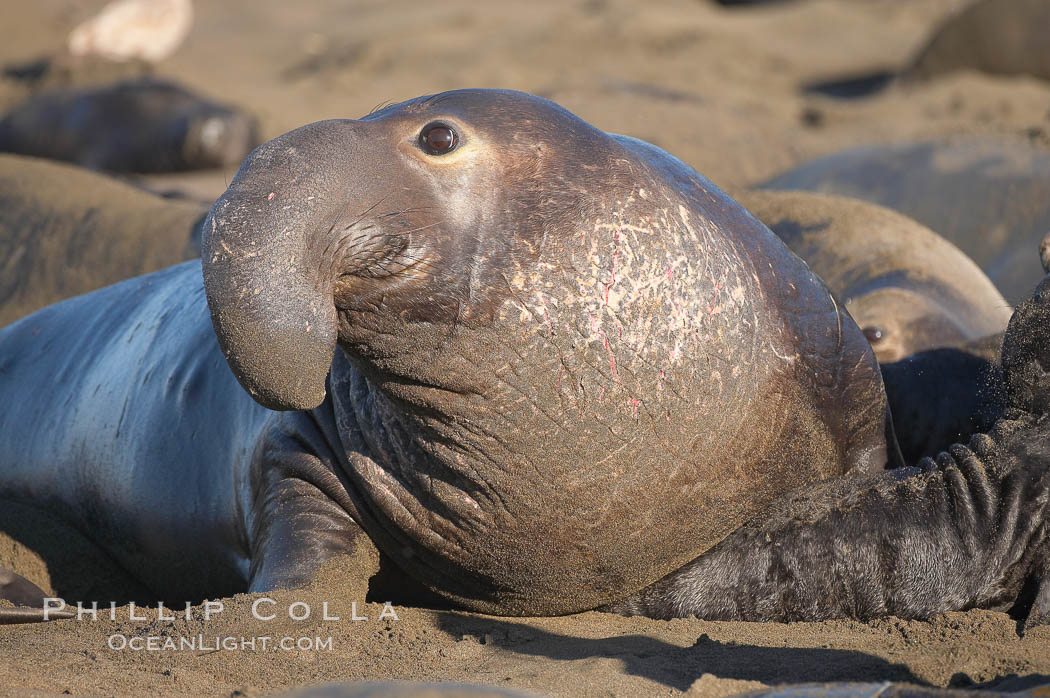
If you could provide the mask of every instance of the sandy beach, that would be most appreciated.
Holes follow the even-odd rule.
[[[315,120],[365,115],[378,105],[454,88],[495,87],[527,91],[552,99],[605,131],[633,135],[666,149],[724,188],[752,186],[804,161],[852,146],[984,133],[1050,149],[1050,84],[1034,78],[961,72],[922,82],[894,80],[873,96],[846,100],[822,94],[815,86],[851,77],[902,72],[941,20],[964,4],[961,0],[804,0],[729,8],[704,0],[533,0],[529,3],[389,0],[200,0],[189,40],[155,72],[258,115],[266,139]],[[259,620],[256,595],[221,599],[223,609],[205,621],[205,605],[159,620],[156,607],[137,610],[146,620],[131,619],[127,607],[89,619],[0,628],[0,695],[169,695],[264,696],[308,684],[373,679],[466,681],[556,696],[657,695],[723,696],[793,682],[903,682],[927,686],[1018,690],[1050,681],[1050,626],[1018,636],[1016,623],[1005,614],[985,611],[950,613],[925,622],[893,619],[789,624],[757,624],[628,618],[593,612],[558,618],[501,618],[424,608],[394,599],[395,619],[384,613],[382,579],[362,586],[378,564],[371,548],[326,567],[311,589],[270,594]],[[120,574],[78,533],[33,520],[29,512],[0,512],[0,565],[16,570],[49,591],[65,597],[121,586]],[[94,0],[5,0],[0,28],[0,65],[22,65],[60,50],[71,28],[105,4]],[[146,177],[145,185],[207,202],[221,194],[234,171]],[[42,535],[69,542],[65,569],[50,568],[31,549]],[[306,638],[306,647],[215,647],[226,638]],[[192,649],[132,649],[129,638],[197,638],[202,640]],[[10,77],[0,80],[0,110],[28,95],[28,85]],[[81,586],[56,588],[54,577],[76,569]],[[293,621],[287,611],[296,603],[310,607],[310,618]],[[322,618],[325,602],[339,621]]]

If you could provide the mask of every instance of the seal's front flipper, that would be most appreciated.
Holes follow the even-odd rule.
[[[330,444],[337,438],[332,423],[321,424],[308,413],[284,413],[275,418],[257,450],[252,473],[252,509],[250,521],[250,592],[302,588],[309,585],[320,568],[334,557],[353,554],[367,536],[349,513],[352,506],[344,486],[336,473],[335,459]],[[361,580],[361,589],[367,589],[367,578]]]
[[[73,617],[74,613],[67,611],[45,610],[44,603],[47,594],[36,585],[19,575],[5,568],[0,567],[0,601],[11,602],[14,606],[0,606],[0,625],[41,622],[63,618]]]
[[[265,497],[267,511],[261,515],[257,514],[251,549],[250,592],[303,588],[309,585],[323,564],[336,556],[353,554],[364,533],[351,517],[311,482],[291,477],[272,482]],[[362,580],[363,589],[367,589],[367,580]]]

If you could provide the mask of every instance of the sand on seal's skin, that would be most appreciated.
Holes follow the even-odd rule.
[[[225,0],[197,3],[197,22],[183,49],[158,67],[159,73],[258,113],[266,139],[319,118],[359,117],[380,103],[458,87],[507,87],[549,96],[603,130],[637,136],[667,148],[722,186],[747,186],[811,158],[860,144],[916,140],[965,132],[998,135],[1050,146],[1050,83],[961,73],[918,85],[897,85],[866,100],[842,101],[802,93],[799,85],[905,66],[939,20],[961,5],[961,0],[805,0],[726,10],[704,0],[534,0],[526,4],[506,1],[324,0]],[[895,680],[937,686],[1016,685],[1017,677],[1050,676],[1050,628],[1042,627],[1020,639],[1006,614],[982,611],[947,614],[927,622],[895,620],[778,624],[711,623],[687,619],[666,622],[591,613],[558,618],[513,619],[396,606],[399,620],[377,619],[383,606],[365,602],[362,580],[375,565],[374,551],[362,550],[358,558],[333,562],[309,590],[271,594],[279,618],[258,622],[250,613],[257,596],[223,599],[224,611],[206,622],[198,605],[189,619],[130,621],[125,607],[114,621],[102,619],[0,627],[0,695],[21,695],[30,690],[78,695],[264,695],[303,684],[383,678],[468,681],[555,695],[731,694],[786,682]],[[92,594],[107,584],[124,588],[130,599],[142,594],[78,534],[49,523],[25,524],[22,510],[12,535],[0,534],[0,562],[50,591]],[[0,63],[26,62],[62,45],[69,30],[105,2],[36,1],[6,4],[0,30]],[[332,637],[331,651],[117,651],[107,645],[113,635],[188,637],[200,635]],[[161,189],[180,188],[197,197],[216,197],[234,171],[150,178]],[[59,539],[67,554],[53,568],[22,544],[34,538]],[[25,95],[26,86],[0,78],[0,110]],[[286,610],[295,601],[311,605],[311,619],[292,622]],[[319,620],[323,600],[341,621]],[[350,600],[369,621],[348,621]],[[51,576],[66,580],[64,590],[53,589]]]

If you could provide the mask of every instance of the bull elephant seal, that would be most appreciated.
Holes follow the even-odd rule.
[[[163,199],[110,178],[72,166],[14,155],[0,155],[0,325],[5,325],[48,304],[198,256],[199,227],[208,209],[198,204]]]
[[[733,196],[775,233],[833,290],[864,332],[880,362],[892,362],[924,350],[955,346],[1005,331],[1013,310],[984,273],[959,249],[924,226],[884,207],[845,197],[802,192],[756,191],[733,192]]]
[[[853,470],[880,471],[888,461],[886,405],[878,366],[860,330],[798,258],[746,211],[681,162],[645,143],[602,133],[548,101],[511,91],[460,91],[405,102],[357,121],[337,120],[305,126],[262,146],[247,160],[205,223],[204,264],[188,263],[51,306],[1,333],[0,496],[23,500],[43,495],[163,599],[177,600],[303,584],[326,558],[348,550],[362,530],[403,570],[428,588],[467,608],[499,614],[554,614],[593,608],[651,583],[710,547],[784,490]],[[267,411],[239,388],[233,373],[261,403],[286,412]]]
[[[0,332],[1,406],[0,437],[0,497],[34,499],[79,522],[118,561],[166,600],[304,585],[324,560],[353,550],[363,534],[417,582],[462,607],[499,614],[569,613],[630,596],[707,550],[787,489],[805,493],[833,474],[866,475],[883,490],[903,478],[882,471],[892,454],[879,369],[864,336],[819,280],[771,232],[694,171],[651,145],[600,132],[550,102],[520,93],[471,89],[415,99],[357,120],[326,121],[298,129],[257,149],[213,208],[205,225],[203,268],[187,263],[52,306]],[[908,568],[917,585],[933,564],[942,582],[909,608],[948,610],[970,602],[969,585],[987,581],[1006,596],[1041,568],[1045,519],[1046,463],[1038,460],[1006,469],[1026,485],[1006,493],[985,481],[985,496],[1025,515],[979,542],[965,581],[943,565],[957,540],[946,535],[900,551],[892,540],[879,552],[920,557],[924,565]],[[842,478],[819,502],[848,518],[840,528],[812,518],[820,542],[837,549],[846,583],[873,584],[864,577],[849,579],[852,544],[891,529],[877,510],[849,507],[857,478]],[[852,611],[816,582],[824,573],[812,562],[795,600],[815,616]],[[925,475],[908,507],[937,504],[951,473]],[[986,559],[975,554],[1006,542],[1018,553]],[[944,527],[966,512],[940,510]],[[672,600],[651,610],[657,616],[677,607]],[[1042,355],[1018,362],[1033,373]],[[787,544],[807,546],[804,530]]]
[[[43,91],[16,106],[0,119],[0,151],[73,162],[88,168],[115,172],[150,173],[216,168],[237,165],[258,142],[256,119],[238,109],[209,101],[171,82],[146,77],[105,86],[64,88]]]
[[[1050,81],[1050,44],[1047,40],[1047,29],[1050,25],[1050,0],[977,0],[950,17],[939,26],[903,75],[906,79],[926,79],[959,70],[972,70],[1001,75],[1026,75]]]
[[[886,206],[917,220],[960,248],[980,266],[1011,304],[1025,299],[1044,275],[1032,251],[1050,228],[1050,153],[1027,142],[969,135],[948,140],[860,147],[825,156],[803,164],[768,181],[762,188],[785,190],[807,190],[849,196]]]

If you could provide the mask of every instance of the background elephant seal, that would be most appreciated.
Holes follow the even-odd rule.
[[[890,86],[912,87],[915,82],[933,79],[959,71],[974,71],[990,75],[1029,76],[1043,80],[1050,80],[1050,43],[1046,39],[1050,18],[1050,0],[979,0],[966,4],[936,27],[911,61],[898,72],[883,69],[810,83],[803,88],[807,91],[842,98],[868,96]]]
[[[732,195],[783,240],[831,288],[862,329],[880,362],[896,361],[923,350],[955,346],[1004,331],[1013,311],[985,274],[956,247],[919,223],[883,207],[844,197],[803,192],[741,191]]]
[[[966,69],[1001,75],[1027,75],[1050,81],[1050,42],[1047,37],[1050,26],[1050,0],[977,0],[947,19],[933,34],[904,74],[906,79],[926,79],[954,71]]]
[[[110,178],[67,165],[13,155],[0,155],[0,327],[51,303],[198,256],[199,225],[208,211],[198,204],[163,199]]]
[[[898,442],[905,462],[912,463],[993,426],[1005,407],[998,361],[999,344],[1013,310],[983,272],[956,247],[917,222],[888,209],[856,199],[808,192],[740,191],[732,195],[778,235],[832,290],[862,329],[880,361]]]
[[[46,498],[48,508],[72,520],[162,599],[192,599],[305,584],[325,559],[353,550],[355,536],[366,535],[412,579],[460,606],[497,614],[558,614],[593,608],[640,589],[707,549],[783,491],[852,470],[882,470],[892,452],[879,367],[860,330],[812,273],[775,235],[692,169],[651,145],[599,131],[553,103],[521,93],[472,89],[415,99],[356,120],[325,121],[296,129],[254,151],[204,224],[204,280],[197,262],[186,263],[49,307],[1,331],[0,498]]]
[[[101,11],[72,30],[67,41],[67,49],[73,57],[101,56],[114,61],[140,60],[157,63],[169,57],[183,44],[193,25],[194,12],[191,0],[114,0],[106,5]]]
[[[1050,228],[1050,152],[1023,142],[975,136],[939,141],[856,148],[813,160],[768,181],[762,188],[785,190],[806,190],[856,197],[892,208],[924,224],[960,248],[982,268],[1011,303],[1026,298],[1044,274],[1032,252]]]
[[[256,119],[235,108],[206,100],[173,83],[152,78],[142,78],[99,87],[57,89],[39,93],[11,109],[0,121],[0,151],[73,162],[89,168],[117,172],[150,173],[226,167],[237,165],[258,142]]]

